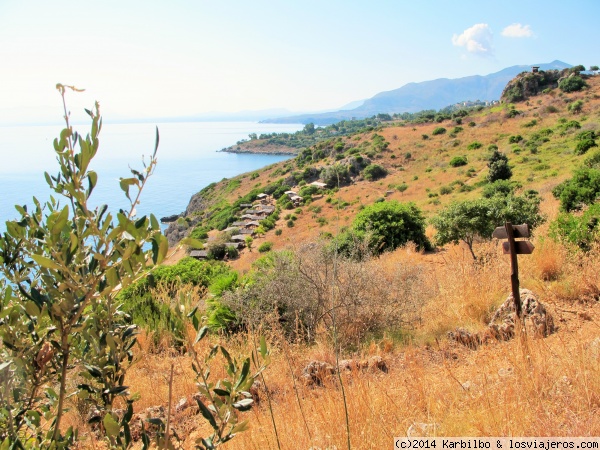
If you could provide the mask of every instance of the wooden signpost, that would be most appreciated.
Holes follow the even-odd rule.
[[[511,255],[511,278],[512,292],[515,305],[516,316],[520,319],[522,315],[522,310],[520,297],[518,271],[518,263],[517,254],[531,254],[535,247],[528,241],[515,241],[515,238],[526,238],[530,237],[528,224],[514,225],[507,221],[504,226],[498,227],[493,232],[492,237],[500,239],[508,238],[508,242],[503,242],[503,253]]]

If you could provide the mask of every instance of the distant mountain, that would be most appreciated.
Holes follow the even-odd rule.
[[[444,78],[417,83],[409,83],[397,89],[379,93],[369,99],[362,101],[360,106],[333,112],[306,114],[268,119],[263,121],[267,123],[314,123],[318,125],[324,125],[334,123],[342,120],[359,119],[370,117],[379,113],[392,113],[415,112],[432,109],[437,110],[464,101],[488,101],[500,99],[502,91],[508,82],[520,73],[526,71],[530,71],[532,66],[539,66],[541,70],[560,70],[573,66],[557,60],[547,64],[519,65],[506,68],[498,72],[483,76],[478,75],[454,79]]]

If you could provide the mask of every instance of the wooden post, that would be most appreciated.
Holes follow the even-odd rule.
[[[512,291],[516,314],[518,319],[521,319],[522,312],[519,287],[518,266],[518,261],[515,241],[513,227],[510,222],[505,222],[505,228],[508,240],[511,263],[511,281]]]

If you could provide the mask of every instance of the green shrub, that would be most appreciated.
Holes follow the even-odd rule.
[[[561,203],[561,210],[567,212],[581,209],[586,205],[590,205],[596,202],[600,194],[600,170],[595,168],[587,167],[582,167],[574,172],[573,177],[563,182],[554,188],[552,192],[555,198],[559,199]]]
[[[522,186],[520,183],[512,181],[506,180],[497,180],[493,182],[484,186],[482,192],[482,196],[485,198],[490,198],[496,195],[504,196],[513,195],[514,191]]]
[[[457,167],[464,166],[468,164],[467,158],[464,156],[455,156],[449,161],[449,165],[452,167]]]
[[[327,224],[328,222],[326,218],[324,217],[318,217],[316,220],[319,225],[319,226],[323,226]]]
[[[488,180],[493,183],[498,180],[509,180],[512,176],[512,171],[508,164],[508,159],[505,154],[495,150],[490,157],[488,161],[488,169],[489,167]]]
[[[581,128],[581,124],[577,121],[573,120],[569,121],[565,121],[562,125],[562,128],[566,131],[570,129],[579,129]]]
[[[507,109],[506,116],[508,118],[513,118],[521,114],[522,113],[513,107],[508,110]]]
[[[509,143],[511,144],[515,144],[523,140],[523,137],[520,135],[513,135],[509,137]]]
[[[437,127],[432,131],[432,135],[436,136],[437,135],[441,135],[446,133],[446,128],[442,127]]]
[[[585,159],[583,163],[585,167],[600,169],[600,151],[596,151],[593,153]]]
[[[364,168],[363,173],[364,178],[371,181],[381,178],[387,175],[387,170],[381,166],[376,164],[371,164]]]
[[[590,148],[597,147],[595,140],[589,139],[585,139],[587,140],[582,140],[577,143],[574,153],[577,155],[581,155],[586,153]]]
[[[597,244],[600,239],[600,204],[596,203],[591,206],[581,215],[576,215],[569,213],[561,213],[550,225],[549,234],[554,240],[574,246],[586,252],[591,250],[596,242]]]
[[[430,244],[425,234],[425,219],[420,209],[413,203],[401,203],[393,200],[375,203],[366,207],[357,214],[353,222],[352,229],[355,233],[364,234],[369,233],[369,247],[378,253],[394,249],[409,242],[414,242],[419,249],[431,249]]]
[[[276,236],[280,236],[282,233],[282,229],[277,229],[276,231],[275,229],[275,234]]]
[[[258,251],[261,253],[265,253],[271,251],[274,243],[267,241],[265,242],[264,242],[258,247]]]
[[[406,183],[402,183],[402,184],[396,186],[396,189],[401,193],[407,190],[408,189],[408,185]]]
[[[581,112],[584,102],[581,100],[576,100],[568,105],[568,110],[573,113],[576,114],[580,112]]]
[[[453,187],[449,186],[442,186],[440,189],[440,194],[443,195],[447,195],[453,192]]]
[[[227,246],[226,250],[226,254],[229,259],[234,259],[238,257],[239,256],[239,252],[236,247],[231,246]]]
[[[469,150],[475,150],[480,148],[483,146],[482,143],[475,141],[468,145],[467,148]]]
[[[579,76],[571,76],[561,80],[558,85],[559,89],[567,93],[579,91],[585,87],[586,85],[585,81]]]

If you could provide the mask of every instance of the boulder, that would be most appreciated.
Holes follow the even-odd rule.
[[[326,380],[335,374],[335,368],[331,364],[321,361],[311,361],[302,371],[302,378],[306,385],[311,386],[322,386]]]
[[[448,333],[448,338],[472,349],[476,348],[492,339],[501,340],[508,340],[513,338],[515,333],[515,320],[516,316],[513,295],[511,293],[502,305],[497,309],[489,323],[487,330],[477,333],[472,333],[462,327]],[[545,307],[537,298],[533,292],[527,289],[520,289],[520,293],[522,309],[522,319],[528,335],[535,337],[546,337],[555,331],[555,327],[553,318],[547,311]]]

